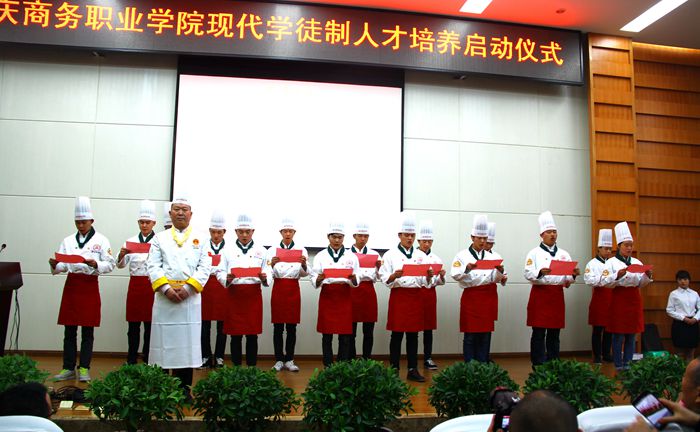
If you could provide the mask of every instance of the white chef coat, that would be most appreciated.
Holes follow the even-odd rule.
[[[467,271],[467,265],[476,263],[477,259],[471,254],[469,248],[459,251],[453,260],[450,274],[453,279],[458,282],[459,287],[463,289],[491,284],[500,282],[503,278],[504,274],[495,269],[486,270],[474,269]],[[499,254],[494,253],[490,253],[483,250],[477,253],[478,260],[494,260],[501,259]]]
[[[571,282],[575,281],[572,275],[562,276],[555,276],[545,275],[539,278],[538,275],[541,269],[550,267],[550,263],[554,260],[561,261],[572,261],[571,257],[568,252],[563,249],[559,248],[555,245],[557,249],[554,257],[539,246],[531,250],[526,257],[526,264],[524,270],[524,277],[534,285],[564,285],[566,281]],[[544,247],[553,250],[553,248],[548,248],[545,244]]]
[[[586,266],[584,272],[584,281],[587,285],[594,286],[602,286],[602,280],[604,272],[606,267],[606,263],[601,261],[596,257],[589,261]]]
[[[427,261],[424,262],[424,264],[439,264],[443,266],[442,269],[446,271],[444,264],[440,257],[435,254],[432,250],[429,250],[429,254],[427,254]],[[436,287],[438,286],[445,285],[445,277],[440,277],[439,272],[435,272],[433,277],[432,277],[430,286],[428,288]]]
[[[91,239],[80,249],[75,234],[69,236],[64,239],[59,246],[58,253],[65,254],[79,255],[86,259],[94,259],[98,265],[96,269],[84,263],[71,264],[67,263],[57,263],[55,268],[51,270],[52,274],[57,274],[66,272],[71,273],[79,273],[98,276],[113,271],[116,263],[112,253],[109,240],[99,232],[95,232]],[[79,238],[81,242],[85,240],[85,236],[78,234]]]
[[[368,281],[374,283],[378,281],[378,269],[374,266],[370,268],[362,268],[361,266],[356,274],[358,278],[358,282]],[[346,253],[351,252],[355,254],[373,255],[377,255],[377,260],[381,260],[380,254],[376,251],[365,246],[362,250],[357,250],[353,244],[350,249],[346,250]]]
[[[148,253],[127,253],[117,264],[117,268],[124,268],[128,266],[128,269],[131,276],[148,276],[148,270],[147,263]],[[122,246],[122,248],[126,248],[126,242],[140,243],[139,234],[128,239]],[[150,245],[155,237],[154,236],[148,242]]]
[[[229,244],[223,249],[220,263],[217,269],[216,276],[221,285],[225,287],[229,286],[226,281],[228,275],[233,268],[248,268],[261,267],[261,272],[266,275],[268,282],[270,281],[270,276],[267,265],[267,250],[264,246],[256,244],[252,239],[252,246],[248,243],[249,248],[245,254],[237,243]],[[260,277],[237,277],[232,280],[231,285],[246,284],[261,284]]]
[[[268,249],[267,254],[266,264],[273,278],[298,279],[305,277],[309,274],[308,269],[310,265],[308,261],[308,253],[305,247],[300,246],[293,242],[293,246],[290,248],[283,247],[280,245],[273,245]],[[292,250],[301,250],[303,255],[307,260],[307,270],[304,270],[300,262],[289,263],[280,261],[273,268],[271,265],[272,258],[276,256],[278,248]],[[272,282],[270,279],[268,282]]]
[[[641,288],[646,286],[653,281],[644,273],[632,273],[628,272],[618,280],[616,280],[618,271],[623,268],[628,268],[627,264],[615,256],[610,258],[606,262],[606,267],[603,272],[607,271],[607,275],[604,275],[602,279],[602,284],[609,288],[613,288],[616,286],[632,286]],[[642,265],[641,261],[631,256],[631,264],[635,264]]]
[[[389,283],[388,280],[393,273],[397,270],[402,269],[405,264],[428,264],[428,257],[421,251],[417,248],[413,247],[412,257],[409,260],[399,249],[403,247],[399,246],[390,249],[382,256],[382,266],[380,267],[379,274],[382,282],[390,288],[419,288],[428,286],[427,276],[402,276]]]
[[[345,283],[352,286],[356,286],[351,279],[341,278],[331,278],[327,277],[323,279],[320,286],[316,286],[317,279],[324,269],[330,269],[334,268],[339,269],[352,269],[352,274],[358,275],[360,269],[358,260],[355,254],[347,250],[343,249],[343,254],[336,264],[330,254],[327,247],[318,252],[314,258],[311,273],[310,272],[312,285],[317,288],[321,288],[323,285],[337,283]]]

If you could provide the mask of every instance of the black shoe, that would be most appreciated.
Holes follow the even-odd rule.
[[[614,361],[613,357],[609,356],[603,356],[603,361],[607,363],[613,363]]]
[[[425,378],[419,373],[417,369],[413,368],[414,369],[409,369],[407,375],[407,380],[411,381],[420,382],[425,382]]]
[[[438,365],[430,358],[424,361],[424,365],[425,369],[432,370],[436,370],[438,369]]]

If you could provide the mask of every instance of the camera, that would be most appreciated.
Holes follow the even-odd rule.
[[[517,405],[520,400],[518,393],[504,387],[497,387],[491,392],[490,403],[492,409],[494,413],[494,422],[493,431],[502,430],[505,432],[509,430],[510,416],[513,409]]]

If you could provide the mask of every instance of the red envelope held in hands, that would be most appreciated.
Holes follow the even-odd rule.
[[[407,276],[418,277],[427,276],[427,272],[431,265],[429,264],[405,264],[402,269],[403,270],[402,277]]]
[[[632,273],[645,273],[645,272],[653,269],[653,265],[646,265],[632,264],[626,268],[627,272]]]
[[[356,254],[357,257],[361,268],[373,268],[375,267],[378,260],[378,255]]]
[[[261,267],[252,267],[248,268],[232,268],[230,272],[235,278],[252,277],[258,277],[261,271]]]
[[[323,270],[323,273],[326,278],[343,278],[348,279],[352,275],[353,269],[345,268],[329,268]]]
[[[294,263],[298,263],[302,254],[302,250],[300,250],[277,248],[276,253],[276,257],[278,257],[281,262]]]
[[[551,260],[549,269],[552,271],[548,274],[551,276],[568,276],[572,275],[575,268],[576,269],[577,261],[565,261]]]
[[[148,253],[150,250],[151,243],[146,243],[128,242],[127,240],[126,244],[126,248],[129,252],[130,253]]]
[[[67,254],[55,253],[55,258],[57,262],[64,263],[74,264],[81,263],[85,263],[85,258],[79,255]]]
[[[221,260],[221,255],[217,254],[215,255],[210,255],[212,260],[212,266],[216,267],[217,266],[220,264]]]
[[[496,267],[501,265],[503,261],[502,259],[498,260],[480,260],[476,261],[476,265],[475,269],[480,270],[491,270],[496,268]]]
[[[433,270],[434,274],[438,274],[442,269],[442,264],[429,264],[429,268],[430,266]]]

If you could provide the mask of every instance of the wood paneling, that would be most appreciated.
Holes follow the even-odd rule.
[[[679,170],[700,172],[700,146],[662,143],[658,143],[639,140],[637,144],[638,157],[637,161],[639,168],[652,168],[670,170]]]
[[[693,273],[700,271],[700,254],[691,254],[683,253],[675,254],[663,253],[643,252],[638,254],[640,260],[645,263],[654,265],[653,276],[655,285],[658,282],[674,282],[676,272],[681,269],[687,269],[696,280],[700,279],[700,274],[693,275]]]
[[[645,225],[641,224],[639,228],[639,237],[637,243],[637,249],[641,252],[671,253],[684,254],[700,254],[700,228],[696,227],[681,227],[657,225]]]
[[[634,71],[635,85],[638,87],[645,87],[674,90],[696,92],[700,92],[700,81],[697,80],[697,67],[650,62],[634,62]]]
[[[676,47],[672,47],[638,43],[634,43],[634,52],[635,58],[639,61],[644,61],[657,62],[669,64],[696,66],[700,66],[700,50],[694,49]]]
[[[640,196],[639,205],[639,211],[640,223],[645,224],[683,226],[700,226],[700,211],[697,200],[687,199],[676,199],[660,197],[650,197]]]
[[[597,161],[618,162],[623,162],[633,164],[635,159],[634,141],[632,135],[626,134],[618,134],[602,132],[597,132],[595,136],[597,155]]]
[[[639,196],[669,197],[682,198],[700,199],[700,173],[694,172],[671,171],[663,170],[639,169],[638,175],[639,187]]]
[[[700,145],[700,119],[683,118],[638,114],[636,119],[637,135],[638,140],[683,144],[689,144]]]
[[[693,93],[647,88],[637,88],[634,93],[636,97],[636,112],[638,113],[677,117],[700,118],[700,93]],[[631,92],[621,93],[626,94]]]

